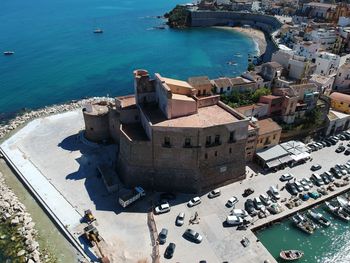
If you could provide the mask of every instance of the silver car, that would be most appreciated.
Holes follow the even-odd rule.
[[[176,225],[178,226],[182,226],[184,224],[185,214],[186,213],[183,212],[179,213],[179,214],[176,219]]]

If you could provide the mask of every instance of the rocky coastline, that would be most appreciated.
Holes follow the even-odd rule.
[[[20,114],[14,118],[7,121],[6,123],[0,124],[0,140],[20,126],[34,119],[51,115],[75,110],[83,107],[84,105],[96,102],[110,100],[114,100],[109,97],[93,97],[76,101],[72,101],[67,103],[54,105],[45,107],[40,109],[30,111]]]
[[[40,251],[39,244],[36,240],[38,232],[35,228],[35,224],[30,215],[26,210],[25,206],[21,203],[11,189],[7,187],[2,173],[0,171],[0,204],[1,224],[0,241],[8,248],[1,252],[7,257],[19,259],[12,262],[25,262],[29,263],[42,262],[56,262],[55,258],[50,255],[47,251]]]

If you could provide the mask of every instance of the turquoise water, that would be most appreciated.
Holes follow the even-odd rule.
[[[255,233],[262,243],[279,262],[286,262],[278,259],[278,257],[281,250],[294,249],[302,250],[305,254],[303,258],[296,262],[321,263],[346,263],[350,262],[350,223],[347,223],[335,218],[325,210],[324,204],[322,206],[316,209],[325,215],[327,218],[332,220],[332,224],[329,228],[321,227],[312,235],[305,234],[295,227],[290,220],[286,220],[281,223]]]
[[[136,68],[144,68],[153,73],[158,72],[165,76],[183,79],[197,75],[208,75],[213,78],[224,75],[235,76],[243,72],[247,66],[247,53],[256,53],[256,45],[250,38],[235,32],[219,29],[156,30],[151,28],[165,22],[154,17],[163,14],[182,0],[155,0],[151,1],[133,0],[37,0],[30,1],[18,0],[2,0],[0,12],[0,52],[7,50],[16,51],[14,56],[0,56],[0,113],[7,113],[26,108],[33,108],[88,96],[119,95],[131,93],[133,89],[132,71]],[[92,31],[98,27],[103,28],[104,34],[93,34]],[[226,63],[233,60],[238,63],[237,67]],[[234,56],[238,52],[243,56]]]

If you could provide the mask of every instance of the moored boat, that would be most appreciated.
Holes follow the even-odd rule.
[[[304,252],[299,250],[285,250],[280,252],[280,257],[285,260],[288,261],[292,261],[300,259],[304,254]]]
[[[340,207],[335,206],[332,204],[328,202],[325,202],[326,205],[329,211],[335,215],[337,217],[347,222],[350,221],[350,216],[339,206]]]
[[[308,220],[301,215],[299,214],[297,214],[293,216],[292,219],[296,227],[297,227],[303,231],[304,232],[308,234],[313,234],[316,227],[310,220]]]
[[[331,225],[331,222],[320,213],[318,213],[312,210],[310,210],[309,209],[308,214],[312,220],[313,219],[316,222],[324,226],[328,226],[327,227]]]
[[[338,196],[336,199],[340,206],[349,214],[350,214],[350,204],[348,200],[342,196]]]

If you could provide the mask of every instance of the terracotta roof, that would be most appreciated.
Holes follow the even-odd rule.
[[[249,84],[253,83],[253,82],[244,78],[240,77],[236,77],[234,78],[230,78],[230,82],[231,82],[233,86],[236,85]]]
[[[207,84],[211,85],[211,83],[208,77],[206,76],[201,76],[197,77],[191,77],[188,79],[188,83],[193,86],[196,87],[194,86],[203,85],[209,85]]]
[[[223,87],[221,88],[226,88],[231,86],[231,82],[230,82],[229,78],[220,78],[212,80],[212,82],[216,87],[220,88]]]
[[[261,120],[260,119],[257,123],[259,127],[259,136],[262,135],[271,133],[281,131],[282,129],[279,125],[270,118],[267,119]]]
[[[333,92],[330,96],[332,100],[344,102],[350,104],[350,95],[345,94],[336,92]]]

